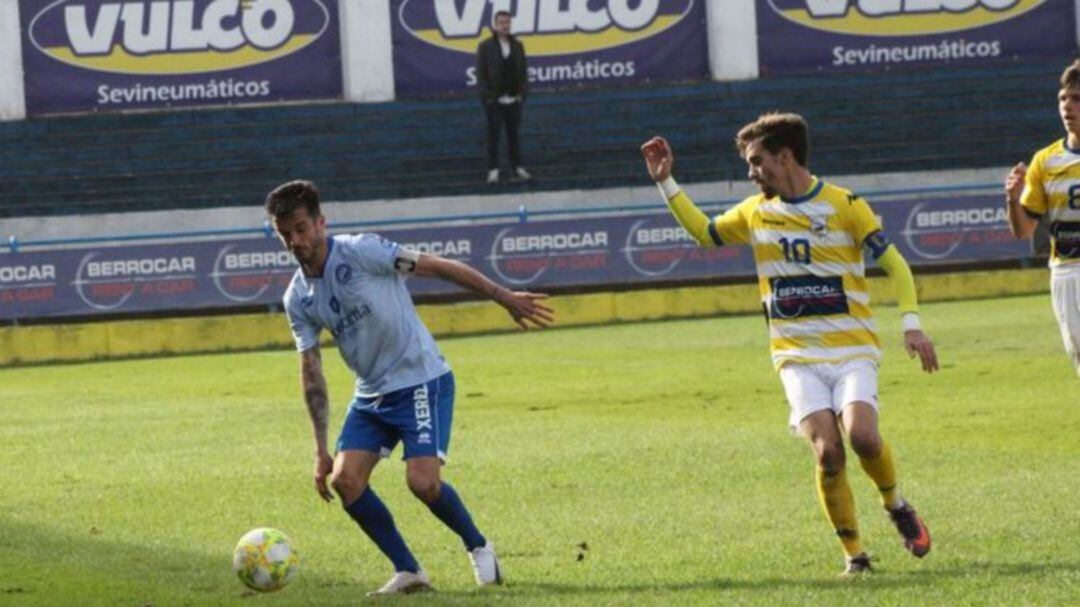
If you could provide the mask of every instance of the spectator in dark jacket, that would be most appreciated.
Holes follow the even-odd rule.
[[[477,50],[477,69],[479,88],[487,117],[488,184],[498,184],[499,178],[498,148],[501,127],[505,124],[513,179],[531,180],[531,176],[525,169],[521,161],[519,131],[528,81],[524,47],[520,41],[510,34],[511,17],[509,12],[499,11],[493,16],[492,27],[493,35],[479,44]]]

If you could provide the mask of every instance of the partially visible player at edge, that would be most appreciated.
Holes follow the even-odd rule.
[[[1007,213],[1012,234],[1018,238],[1029,238],[1034,234],[1040,218],[1045,216],[1049,223],[1051,250],[1049,264],[1051,272],[1051,300],[1067,354],[1080,377],[1080,60],[1075,60],[1061,75],[1057,107],[1067,136],[1038,151],[1032,159],[1030,168],[1021,162],[1012,169],[1005,181]]]
[[[864,274],[864,247],[892,279],[899,297],[906,348],[910,356],[919,355],[924,370],[930,374],[939,367],[933,345],[920,328],[914,281],[907,263],[883,233],[866,200],[816,177],[808,169],[808,126],[798,114],[765,114],[739,131],[735,143],[749,167],[749,176],[762,190],[712,220],[699,210],[671,176],[675,158],[667,141],[657,136],[641,146],[647,168],[677,220],[700,245],[751,244],[769,330],[772,355],[791,408],[790,423],[809,439],[816,459],[816,481],[820,502],[841,543],[846,559],[845,576],[871,571],[870,558],[863,550],[852,495],[845,472],[846,458],[841,432],[846,433],[862,467],[878,488],[883,503],[901,535],[906,548],[917,557],[925,556],[932,546],[928,530],[898,490],[893,455],[878,431],[877,377],[880,349]]]
[[[408,275],[443,279],[487,296],[506,309],[520,328],[543,327],[552,321],[552,310],[540,302],[547,295],[505,290],[463,263],[416,252],[373,234],[327,236],[326,218],[320,212],[318,189],[309,181],[294,181],[279,186],[266,198],[266,209],[283,244],[301,264],[284,296],[284,307],[301,359],[301,382],[315,438],[314,482],[316,491],[326,501],[333,500],[327,484],[338,494],[345,510],[394,565],[395,575],[374,594],[406,593],[431,589],[430,582],[399,533],[388,509],[368,484],[375,465],[402,441],[409,489],[435,516],[461,537],[473,565],[476,581],[482,585],[503,582],[494,547],[478,530],[456,490],[439,477],[448,450],[454,403],[454,376],[426,327],[419,319],[404,281]],[[356,386],[332,459],[326,446],[329,409],[318,338],[323,327],[331,332],[343,359],[357,377]]]

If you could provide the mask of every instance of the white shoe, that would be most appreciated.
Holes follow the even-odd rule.
[[[487,183],[493,185],[498,183],[499,179],[499,169],[491,169],[488,173],[486,180]]]
[[[478,585],[503,584],[503,580],[497,557],[492,544],[489,540],[485,546],[476,548],[468,552],[469,558],[472,564],[474,571],[476,580]]]
[[[532,175],[523,167],[517,167],[515,170],[515,174],[518,179],[525,180],[532,180]]]
[[[368,596],[372,596],[396,594],[409,594],[434,590],[426,573],[421,570],[415,573],[405,571],[397,572],[394,575],[383,587],[375,591],[368,593]]]

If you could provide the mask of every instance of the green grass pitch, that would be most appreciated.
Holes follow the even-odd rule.
[[[768,359],[763,321],[753,316],[623,325],[441,340],[459,380],[454,432],[446,478],[457,487],[483,531],[497,543],[509,585],[478,590],[459,541],[407,492],[399,451],[376,470],[373,481],[439,592],[400,600],[415,605],[838,605],[1066,605],[1080,601],[1080,383],[1065,357],[1047,296],[923,305],[924,325],[937,344],[944,369],[927,377],[901,351],[896,309],[878,310],[887,351],[880,382],[883,434],[894,446],[903,490],[934,532],[934,551],[921,561],[904,552],[870,484],[853,459],[848,462],[867,548],[877,557],[877,574],[853,583],[835,579],[842,566],[840,550],[816,502],[809,448],[786,429],[787,406]],[[310,429],[298,386],[297,355],[285,351],[0,369],[0,605],[110,605],[355,605],[390,575],[389,565],[337,504],[323,505],[312,490]],[[231,548],[245,530],[270,525],[288,532],[304,562],[298,580],[277,595],[251,596],[230,569]],[[349,399],[352,380],[332,350],[324,354],[331,389],[333,437]]]

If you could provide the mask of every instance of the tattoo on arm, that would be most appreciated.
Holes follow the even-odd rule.
[[[317,448],[322,449],[326,447],[329,410],[329,405],[326,381],[322,369],[320,349],[316,347],[301,353],[301,379],[305,400],[313,428]]]

